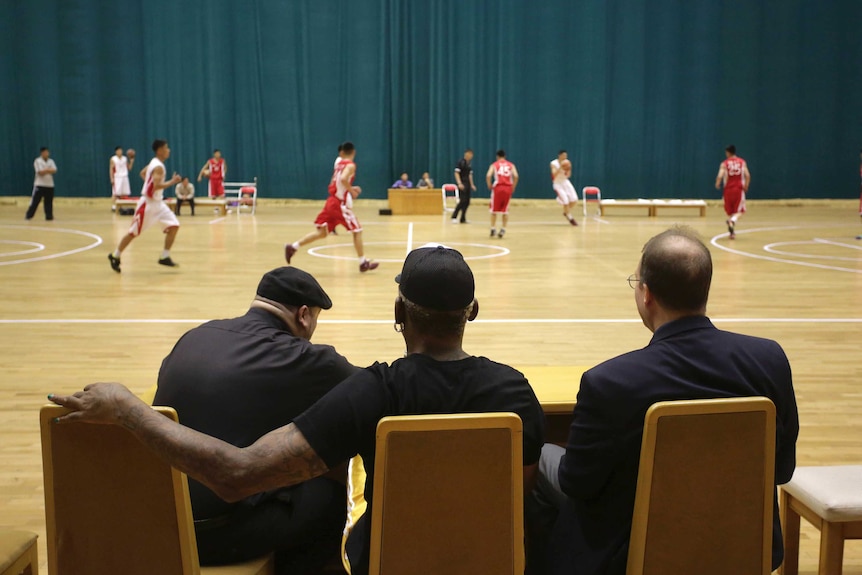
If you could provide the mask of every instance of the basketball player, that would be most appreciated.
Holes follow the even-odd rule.
[[[353,201],[362,192],[358,186],[353,186],[356,170],[354,159],[356,153],[354,145],[350,142],[344,142],[339,148],[339,157],[335,164],[332,178],[328,188],[329,196],[324,207],[315,220],[316,231],[310,233],[294,243],[285,245],[285,257],[288,265],[301,246],[326,237],[329,232],[333,232],[338,225],[342,225],[353,234],[354,245],[359,261],[359,271],[363,273],[377,268],[379,264],[368,259],[364,255],[361,225],[352,210]]]
[[[198,183],[205,176],[209,178],[208,195],[211,198],[219,198],[224,196],[224,180],[226,176],[227,170],[226,162],[222,156],[219,149],[215,149],[213,153],[213,157],[207,161],[201,169],[197,178]]]
[[[562,206],[563,214],[572,226],[578,225],[571,212],[571,208],[577,204],[578,198],[577,193],[569,178],[571,177],[571,163],[568,159],[566,150],[560,150],[557,159],[550,162],[551,177],[553,182],[553,188],[557,196],[557,200]]]
[[[491,202],[490,206],[491,216],[491,224],[490,237],[504,238],[508,221],[508,205],[517,185],[519,177],[516,166],[507,160],[505,151],[501,149],[496,152],[497,161],[490,166],[486,174],[486,183],[491,192]],[[498,234],[495,230],[497,214],[502,214],[502,224]],[[491,179],[493,174],[494,178],[493,186]]]
[[[120,273],[120,257],[125,248],[139,235],[157,222],[165,233],[164,248],[158,261],[160,265],[175,267],[179,266],[170,258],[170,252],[179,228],[179,223],[176,216],[163,200],[163,190],[180,182],[182,178],[175,172],[170,180],[165,180],[166,171],[164,163],[171,154],[167,141],[158,139],[151,144],[156,157],[140,173],[144,181],[140,199],[136,207],[133,221],[128,233],[123,237],[115,251],[108,255],[111,267],[115,272]]]
[[[720,190],[723,183],[724,187],[723,193],[725,212],[728,217],[726,221],[730,239],[735,239],[735,225],[738,219],[745,211],[745,195],[750,185],[751,177],[745,160],[736,155],[736,149],[734,145],[730,145],[725,149],[726,159],[721,164],[715,183],[715,189]]]
[[[112,211],[116,211],[116,202],[119,197],[126,197],[131,195],[129,180],[128,175],[134,164],[134,156],[127,158],[123,153],[123,149],[120,145],[115,148],[115,154],[110,158],[109,167],[109,173],[112,186]]]

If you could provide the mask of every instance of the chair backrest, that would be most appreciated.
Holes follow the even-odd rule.
[[[460,201],[460,193],[459,189],[457,185],[453,183],[446,183],[441,186],[441,191],[442,197],[444,214],[447,211],[453,211],[455,208],[448,208],[447,199],[450,197],[454,198],[456,202]],[[451,191],[452,196],[448,196]]]
[[[60,575],[91,575],[95,573],[122,573],[126,575],[196,575],[200,573],[186,477],[156,456],[122,426],[79,423],[54,424],[53,420],[69,411],[57,406],[44,406],[40,413],[47,530],[48,569],[50,573]],[[172,408],[156,407],[157,411],[176,421],[177,414]]]
[[[771,569],[775,444],[775,407],[767,397],[660,402],[652,406],[646,414],[628,560],[627,575],[653,575],[675,573],[696,573],[703,575],[738,573],[769,575]]]
[[[414,572],[472,575],[479,573],[522,574],[524,570],[522,422],[514,413],[488,413],[386,417],[378,423],[371,524],[370,575],[398,575]]]

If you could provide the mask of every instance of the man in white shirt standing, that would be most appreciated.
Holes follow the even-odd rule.
[[[123,149],[120,145],[115,148],[115,154],[110,158],[109,169],[109,173],[112,186],[112,211],[116,211],[116,202],[119,197],[127,197],[131,195],[129,180],[128,175],[134,164],[134,156],[132,150],[129,153],[128,159],[123,153]]]
[[[34,186],[31,197],[31,202],[25,216],[26,220],[31,220],[35,214],[41,201],[44,197],[44,208],[46,220],[53,220],[54,179],[53,176],[57,171],[56,163],[50,157],[50,150],[46,147],[40,148],[40,156],[35,159],[34,164],[35,177],[34,182]]]
[[[170,250],[179,229],[179,222],[175,214],[165,203],[163,197],[163,190],[176,184],[182,180],[176,172],[170,180],[165,180],[166,172],[164,163],[170,155],[170,149],[166,140],[156,139],[152,145],[155,156],[140,174],[144,182],[141,197],[136,207],[133,221],[128,233],[123,237],[115,251],[108,255],[111,267],[115,272],[120,273],[120,259],[122,251],[139,235],[154,224],[158,223],[165,235],[164,249],[158,261],[159,264],[171,267],[177,267],[170,257]]]

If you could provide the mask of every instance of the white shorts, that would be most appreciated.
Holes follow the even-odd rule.
[[[560,183],[554,183],[553,188],[557,195],[557,199],[558,203],[565,205],[577,203],[578,197],[576,190],[570,180],[567,179]]]
[[[128,176],[114,176],[114,181],[113,188],[112,192],[115,197],[131,196],[129,181]]]
[[[179,227],[179,222],[175,214],[167,205],[164,201],[147,201],[146,198],[141,198],[136,207],[132,224],[128,232],[133,236],[137,236],[149,228],[155,223],[159,224],[163,232],[172,227]]]

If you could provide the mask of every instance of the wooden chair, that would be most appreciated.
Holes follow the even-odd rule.
[[[38,575],[37,535],[31,532],[14,530],[0,530],[0,575]]]
[[[121,426],[80,423],[53,424],[53,420],[69,411],[58,406],[44,406],[40,413],[47,530],[48,570],[53,575],[81,575],[99,573],[121,573],[125,575],[199,575],[264,575],[273,573],[272,556],[232,566],[200,568],[186,476],[160,459]],[[177,414],[172,408],[156,407],[157,411],[176,421]]]
[[[694,573],[699,575],[756,574],[768,575],[771,571],[771,555],[773,522],[775,438],[775,407],[769,399],[747,398],[661,402],[652,406],[646,414],[628,560],[627,575],[660,575]]]
[[[783,575],[798,575],[800,529],[800,517],[804,517],[821,532],[818,575],[841,575],[843,568],[844,540],[862,539],[862,465],[797,468],[791,481],[781,487],[780,505],[785,551],[785,560],[778,572]]]
[[[524,570],[522,425],[520,418],[513,413],[488,413],[386,417],[378,423],[371,524],[370,575],[436,574],[471,575],[482,573],[521,575]]]

